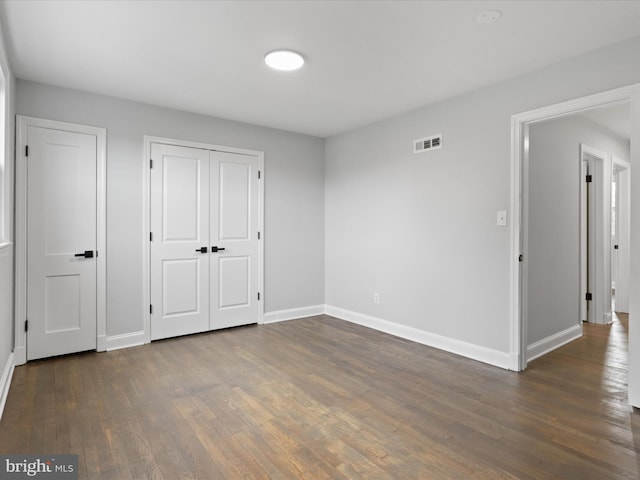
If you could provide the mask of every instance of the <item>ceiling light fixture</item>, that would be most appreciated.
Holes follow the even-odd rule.
[[[498,10],[490,10],[480,13],[477,17],[477,22],[480,24],[486,24],[493,23],[500,19],[502,15],[502,12]]]
[[[301,54],[290,50],[276,50],[270,52],[265,55],[265,63],[270,67],[277,70],[286,71],[291,71],[296,70],[302,67],[304,63],[304,59]]]

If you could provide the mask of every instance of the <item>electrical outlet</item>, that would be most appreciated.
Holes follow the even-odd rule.
[[[380,296],[379,292],[374,292],[373,295],[373,303],[378,304],[380,303]]]

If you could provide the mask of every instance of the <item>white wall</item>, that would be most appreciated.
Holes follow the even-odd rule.
[[[580,279],[579,275],[580,259],[579,203],[580,187],[580,161],[579,144],[583,143],[601,152],[629,161],[629,141],[617,136],[612,132],[580,116],[571,116],[531,125],[529,133],[529,179],[528,286],[528,341],[529,345],[564,331],[579,324],[580,310]]]
[[[265,311],[270,312],[322,304],[324,297],[324,232],[323,165],[324,143],[322,139],[220,119],[202,116],[128,101],[19,80],[17,84],[17,114],[103,127],[107,129],[107,336],[114,336],[143,330],[143,310],[149,299],[142,299],[142,185],[143,135],[150,135],[265,151]]]
[[[510,309],[510,229],[496,226],[496,210],[509,210],[511,175],[510,164],[511,138],[510,121],[513,114],[630,84],[640,82],[640,38],[636,38],[497,85],[383,121],[328,139],[326,145],[325,227],[326,237],[326,304],[375,317],[450,339],[510,355],[511,324]],[[412,154],[412,139],[443,133],[443,149],[417,155]],[[372,301],[373,290],[380,292],[381,302],[376,306]]]

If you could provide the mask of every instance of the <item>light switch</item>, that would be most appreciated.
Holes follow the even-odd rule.
[[[498,211],[497,214],[497,225],[500,226],[507,226],[507,212],[505,211]]]

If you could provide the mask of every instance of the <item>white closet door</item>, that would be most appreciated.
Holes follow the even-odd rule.
[[[153,167],[151,171],[151,230],[153,237],[151,244],[151,304],[153,309],[151,317],[151,340],[205,331],[209,329],[209,175],[209,151],[199,149],[159,144],[152,144]]]
[[[250,155],[220,152],[211,152],[211,263],[211,306],[210,329],[216,329],[248,324],[257,322],[258,316],[258,157]]]
[[[27,197],[27,317],[29,321],[27,355],[28,360],[87,350],[96,349],[97,289],[96,247],[97,240],[97,138],[93,135],[29,126],[27,133],[28,154]]]

